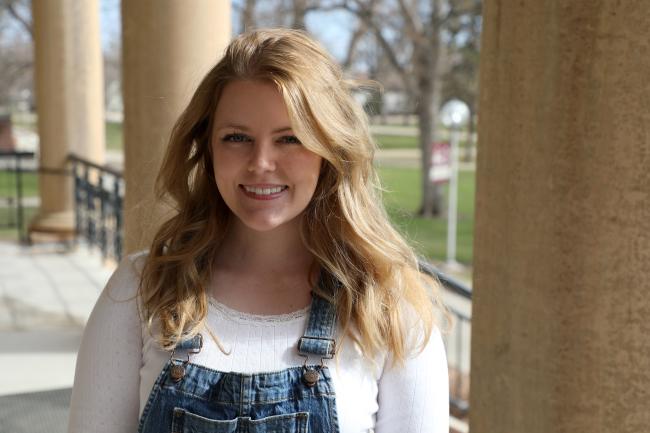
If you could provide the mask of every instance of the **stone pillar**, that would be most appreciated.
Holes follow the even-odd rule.
[[[475,433],[514,432],[538,433],[585,432],[646,432],[650,423],[650,371],[646,366],[650,357],[650,76],[650,1],[632,0],[624,3],[600,0],[524,0],[517,2],[488,0],[484,3],[477,185],[472,351],[470,432]]]
[[[99,164],[104,163],[105,141],[103,66],[99,26],[99,5],[97,0],[32,0],[35,49],[35,86],[37,101],[40,168],[39,183],[41,204],[39,213],[30,226],[30,232],[49,232],[61,234],[70,234],[74,231],[73,194],[72,178],[65,173],[67,156],[72,153]]]
[[[125,243],[127,252],[149,247],[152,238],[167,212],[167,208],[154,202],[153,189],[156,176],[174,123],[188,102],[199,81],[218,60],[230,39],[231,33],[230,1],[224,0],[194,0],[190,6],[185,2],[173,0],[122,1],[123,47],[123,70],[126,198],[125,196]]]

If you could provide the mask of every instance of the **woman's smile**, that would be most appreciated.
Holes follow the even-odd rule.
[[[281,197],[286,190],[288,189],[288,185],[268,184],[254,184],[248,185],[244,184],[240,184],[240,186],[246,196],[251,198],[255,200],[273,200]]]

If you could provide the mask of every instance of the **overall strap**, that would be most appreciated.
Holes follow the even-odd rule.
[[[203,341],[202,334],[198,334],[190,339],[184,340],[177,344],[174,350],[177,351],[186,350],[192,353],[198,353],[202,349]]]
[[[300,339],[298,343],[298,352],[302,355],[316,355],[322,358],[333,358],[336,348],[334,337],[337,323],[336,311],[336,307],[334,303],[312,292],[312,300],[310,314],[307,328],[304,334]],[[339,284],[339,281],[334,281],[330,284],[326,283],[325,272],[321,271],[319,278],[319,286],[322,291],[331,295],[332,299],[335,299],[335,294]]]

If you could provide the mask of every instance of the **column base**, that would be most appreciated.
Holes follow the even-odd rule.
[[[62,212],[57,212],[39,213],[30,223],[28,229],[28,238],[31,244],[32,235],[37,233],[53,237],[60,241],[71,240],[75,238],[76,232],[74,211],[64,211]]]

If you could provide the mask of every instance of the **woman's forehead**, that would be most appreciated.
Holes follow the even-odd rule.
[[[282,95],[275,84],[266,81],[256,80],[239,80],[228,83],[224,88],[215,111],[215,128],[234,127],[241,129],[250,129],[262,124],[275,130],[290,128],[291,124],[285,103]]]

